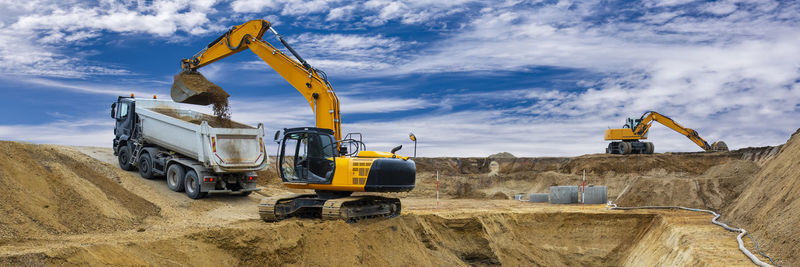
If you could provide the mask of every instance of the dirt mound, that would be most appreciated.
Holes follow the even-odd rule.
[[[0,245],[11,240],[37,237],[53,234],[70,234],[100,231],[110,231],[133,228],[148,216],[158,216],[159,208],[146,200],[126,190],[118,184],[119,177],[109,170],[107,166],[78,152],[66,153],[52,146],[0,141],[0,182],[6,189],[0,196],[0,235]]]
[[[704,152],[690,153],[672,153],[645,155],[625,155],[597,154],[581,156],[572,158],[564,157],[518,158],[491,157],[485,158],[414,158],[418,172],[438,172],[445,175],[483,174],[491,173],[494,165],[497,169],[497,173],[504,174],[533,171],[538,172],[552,171],[573,174],[579,174],[585,169],[587,173],[602,175],[609,172],[617,174],[642,174],[659,169],[663,169],[669,172],[684,172],[694,174],[701,174],[710,168],[735,159],[756,160],[764,159],[773,147],[765,147],[729,152],[722,152],[708,153]]]
[[[177,262],[189,265],[222,265],[273,266],[277,265],[338,266],[478,266],[501,265],[515,266],[528,265],[559,266],[613,266],[645,262],[669,265],[701,265],[705,264],[736,265],[747,264],[747,259],[736,250],[735,242],[730,242],[734,235],[709,225],[707,216],[691,213],[682,213],[678,215],[597,210],[564,212],[563,208],[529,213],[503,212],[432,214],[410,214],[387,220],[370,220],[352,224],[336,221],[303,220],[293,219],[273,224],[251,221],[224,228],[208,228],[184,235],[156,240],[101,244],[68,248],[43,254],[32,253],[0,259],[0,263],[26,263],[40,265],[172,265]],[[694,234],[699,227],[706,233],[699,239]]]
[[[740,160],[733,160],[726,163],[709,168],[706,172],[698,176],[692,175],[680,176],[663,170],[649,173],[645,175],[634,178],[616,199],[615,203],[621,206],[679,206],[708,209],[720,211],[734,200],[746,188],[742,185],[759,170],[758,165],[752,161]]]
[[[769,160],[755,176],[746,183],[746,188],[733,205],[724,215],[725,219],[743,227],[755,235],[766,252],[780,259],[779,263],[789,266],[795,266],[800,265],[800,239],[800,232],[797,228],[797,223],[800,219],[800,163],[800,136],[796,132],[783,146],[780,151],[773,159]]]
[[[188,116],[184,116],[176,110],[168,108],[156,108],[151,110],[152,111],[188,122],[199,125],[205,120],[211,127],[220,128],[234,128],[251,129],[255,127],[247,125],[241,124],[233,121],[227,118],[222,118],[218,116],[212,116],[204,114],[200,114],[200,117],[198,118]]]
[[[494,154],[493,154],[487,157],[490,158],[516,158],[514,155],[508,152],[502,152]]]
[[[712,153],[700,152],[698,153],[683,153],[679,154],[675,153],[640,155],[620,155],[600,154],[575,157],[562,167],[562,172],[576,174],[581,172],[585,169],[587,173],[594,173],[603,174],[607,172],[644,174],[652,170],[663,169],[669,172],[685,172],[695,174],[702,174],[711,167],[722,164],[735,158],[739,155],[725,152],[718,152]]]

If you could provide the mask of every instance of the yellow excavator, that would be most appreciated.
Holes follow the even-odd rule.
[[[638,119],[628,118],[626,123],[623,128],[609,129],[605,130],[605,140],[613,140],[606,149],[606,153],[615,154],[652,154],[654,151],[654,145],[650,142],[642,142],[638,140],[647,139],[648,132],[654,121],[658,122],[671,129],[685,136],[706,151],[729,151],[726,143],[722,141],[717,141],[710,145],[702,138],[699,135],[695,130],[681,126],[672,119],[659,113],[652,111],[647,111]]]
[[[399,216],[401,209],[400,199],[369,195],[352,196],[352,192],[405,192],[414,189],[416,169],[414,161],[395,153],[403,146],[396,147],[390,152],[367,151],[359,133],[349,134],[342,139],[339,101],[324,72],[313,67],[302,58],[266,20],[253,20],[233,27],[191,58],[181,60],[181,73],[176,75],[171,94],[175,102],[205,105],[218,102],[219,98],[227,99],[228,94],[207,89],[216,87],[198,73],[197,69],[239,52],[249,49],[265,62],[306,98],[316,117],[316,127],[306,127],[286,129],[275,133],[275,141],[280,145],[276,168],[285,186],[294,189],[313,189],[315,194],[295,194],[263,198],[259,205],[259,214],[264,221],[276,221],[290,217],[304,217],[330,219],[342,219],[350,222],[366,218]],[[296,59],[292,58],[261,38],[269,30]]]

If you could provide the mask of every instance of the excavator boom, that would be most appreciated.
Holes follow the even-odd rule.
[[[605,140],[619,140],[622,142],[612,142],[607,149],[607,153],[622,154],[637,153],[648,154],[653,153],[653,144],[649,142],[640,142],[638,140],[647,139],[647,134],[654,121],[659,123],[685,136],[705,151],[728,151],[727,145],[723,141],[718,141],[710,145],[693,129],[684,127],[679,124],[672,119],[655,111],[647,111],[637,120],[628,119],[628,123],[622,128],[606,130],[605,136]]]
[[[213,102],[213,97],[217,97],[210,88],[221,88],[209,82],[196,71],[198,69],[229,56],[248,49],[255,54],[265,62],[306,98],[316,117],[316,127],[333,130],[336,140],[341,140],[341,130],[339,100],[328,81],[324,73],[312,67],[273,29],[267,20],[253,20],[236,26],[213,41],[204,49],[189,59],[183,59],[181,63],[182,73],[176,75],[172,90],[173,101],[184,103],[201,104],[209,104]],[[282,44],[290,51],[299,62],[293,59],[261,38],[267,30],[274,33]],[[222,91],[226,98],[227,93]]]

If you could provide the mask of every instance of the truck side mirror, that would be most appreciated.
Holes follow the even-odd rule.
[[[395,154],[395,152],[399,151],[402,147],[402,145],[400,145],[396,147],[391,150],[390,153]]]
[[[280,134],[280,130],[279,130],[275,132],[274,139],[272,139],[276,142],[278,142],[278,141]]]
[[[111,118],[116,118],[115,113],[116,115],[116,102],[114,103],[112,103],[111,108]]]

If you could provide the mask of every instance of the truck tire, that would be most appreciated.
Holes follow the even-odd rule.
[[[200,192],[201,190],[199,177],[195,171],[190,169],[186,173],[184,178],[185,192],[188,197],[194,199],[198,199],[203,197],[208,193],[204,192]]]
[[[129,147],[127,145],[123,145],[118,152],[118,160],[120,168],[126,171],[131,171],[135,168],[134,167],[131,163],[131,155]]]
[[[156,176],[155,175],[153,171],[153,162],[152,158],[149,153],[145,152],[142,152],[139,157],[137,162],[140,176],[143,178],[148,179],[152,179]]]
[[[166,175],[167,185],[171,190],[176,192],[180,192],[184,191],[185,185],[184,186],[185,169],[182,165],[177,163],[172,163],[167,170]]]

